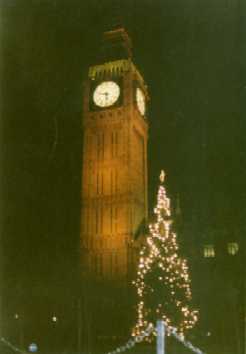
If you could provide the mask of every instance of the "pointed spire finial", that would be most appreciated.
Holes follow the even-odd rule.
[[[161,170],[160,179],[161,183],[163,183],[165,179],[165,174],[164,170]]]

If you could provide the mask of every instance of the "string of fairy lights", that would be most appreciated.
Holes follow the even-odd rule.
[[[22,354],[29,354],[26,351],[22,350],[11,343],[3,337],[1,337],[0,340],[5,346],[9,348],[15,352]]]
[[[142,342],[144,339],[149,337],[149,335],[156,329],[151,325],[149,325],[147,329],[144,331],[143,331],[138,335],[128,340],[125,345],[123,345],[119,347],[114,350],[107,353],[105,354],[117,354],[123,352],[132,348],[138,343]]]
[[[157,333],[156,329],[151,323],[146,330],[141,332],[140,334],[136,336],[131,339],[124,345],[119,347],[112,351],[105,353],[106,354],[116,354],[121,353],[132,348],[138,343],[140,343],[150,336],[153,332],[156,337]],[[205,353],[195,346],[189,341],[185,339],[183,335],[178,333],[176,328],[168,326],[169,327],[166,327],[167,334],[170,336],[171,335],[174,337],[186,347],[196,354],[205,354]]]
[[[176,239],[176,235],[171,229],[172,221],[171,216],[170,199],[167,197],[165,188],[163,184],[165,179],[165,174],[162,170],[160,177],[160,184],[157,199],[157,205],[154,210],[157,221],[149,225],[149,229],[150,233],[145,244],[140,251],[140,257],[138,266],[137,277],[134,283],[137,289],[138,302],[137,307],[137,321],[132,333],[133,337],[139,335],[148,325],[152,325],[157,317],[163,320],[166,326],[175,327],[180,335],[184,334],[188,330],[193,328],[198,319],[198,312],[189,307],[192,298],[187,264],[186,260],[178,257],[178,245]],[[157,302],[151,301],[151,299],[158,298]],[[161,294],[158,293],[161,287]],[[176,316],[176,321],[172,318]]]
[[[200,349],[196,347],[189,341],[185,339],[183,335],[179,334],[175,328],[169,328],[171,327],[167,328],[167,332],[171,335],[173,336],[186,347],[192,351],[197,354],[206,354],[200,350]]]

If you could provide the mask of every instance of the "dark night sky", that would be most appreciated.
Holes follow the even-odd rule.
[[[82,82],[88,65],[96,60],[102,32],[111,26],[113,12],[110,1],[64,0],[1,0],[1,22],[3,59],[1,64],[2,78],[1,83],[3,136],[2,145],[4,174],[2,179],[3,193],[3,236],[4,264],[7,269],[5,283],[9,292],[21,295],[27,287],[33,293],[45,295],[51,284],[66,293],[68,284],[72,285],[76,279],[80,212]],[[173,198],[179,193],[186,235],[188,242],[214,232],[227,237],[228,233],[236,235],[242,233],[245,195],[243,168],[245,153],[242,132],[246,130],[241,115],[242,108],[241,103],[244,86],[242,79],[242,41],[241,8],[238,0],[185,0],[128,0],[121,3],[121,18],[133,40],[134,48],[134,60],[148,84],[151,98],[149,113],[150,136],[149,141],[149,194],[151,207],[154,202],[160,168],[164,168],[168,174],[167,187]]]

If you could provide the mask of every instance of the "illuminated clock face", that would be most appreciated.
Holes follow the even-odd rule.
[[[136,91],[136,98],[137,106],[141,114],[144,115],[145,113],[145,98],[144,94],[140,88],[137,88]]]
[[[116,82],[112,81],[104,81],[98,85],[94,91],[93,96],[93,100],[96,105],[101,108],[108,107],[114,104],[118,99],[120,95],[120,88],[118,84]]]

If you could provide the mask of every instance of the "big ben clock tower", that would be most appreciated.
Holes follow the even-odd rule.
[[[83,150],[81,228],[81,244],[82,270],[85,276],[100,282],[127,284],[134,273],[134,260],[135,246],[134,235],[139,225],[147,215],[147,148],[148,126],[146,115],[146,107],[148,100],[147,88],[140,73],[132,61],[130,37],[122,27],[103,34],[103,54],[101,62],[89,68],[88,75],[84,83],[83,114]]]

